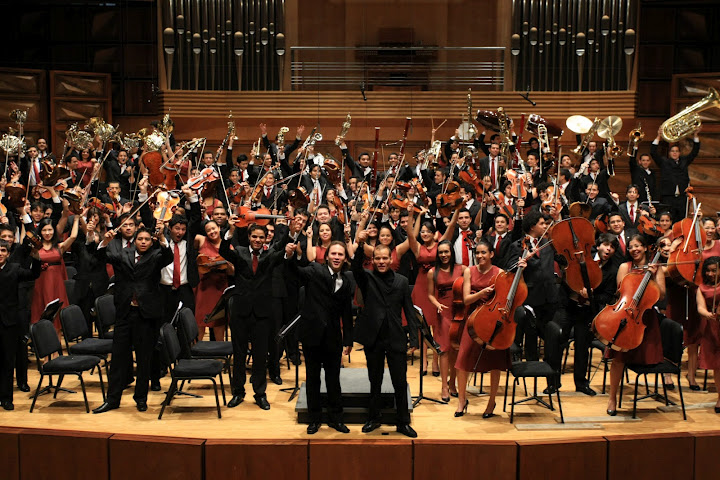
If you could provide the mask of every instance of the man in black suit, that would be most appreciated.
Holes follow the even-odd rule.
[[[660,193],[664,204],[669,205],[674,219],[683,219],[686,215],[686,199],[685,190],[688,186],[690,181],[689,174],[689,165],[694,161],[700,150],[699,129],[695,132],[692,150],[688,155],[681,156],[679,146],[675,144],[669,147],[668,157],[663,156],[657,151],[661,137],[661,129],[659,129],[657,137],[652,141],[650,153],[652,158],[660,169],[661,181]]]
[[[626,201],[619,204],[618,206],[618,210],[626,226],[636,229],[639,223],[639,218],[643,212],[640,207],[640,204],[638,200],[639,196],[639,190],[638,186],[634,184],[629,184],[626,189]],[[653,206],[652,210],[655,210]]]
[[[367,152],[361,152],[356,163],[349,153],[347,146],[344,141],[340,145],[342,155],[345,163],[350,169],[352,177],[360,178],[362,183],[363,179],[366,183],[370,183],[372,171],[370,154]]]
[[[19,264],[9,262],[11,244],[0,239],[0,290],[4,293],[0,298],[0,406],[6,410],[13,410],[13,372],[19,340],[22,335],[21,320],[19,312],[20,305],[18,295],[18,288],[21,283],[36,279],[40,275],[41,267],[39,260],[33,259],[30,269],[26,269]]]
[[[349,433],[349,429],[343,424],[340,379],[341,356],[345,345],[344,354],[348,355],[352,349],[352,300],[355,288],[352,275],[346,271],[347,248],[343,242],[333,241],[326,251],[325,265],[313,261],[304,267],[298,267],[295,263],[295,244],[286,244],[286,258],[291,259],[290,266],[298,271],[301,283],[305,285],[305,294],[298,331],[305,358],[307,401],[311,419],[307,429],[308,434],[315,434],[321,426],[322,410],[320,396],[320,380],[321,366],[325,371],[325,381],[327,388],[329,426],[342,433]]]
[[[620,212],[613,212],[609,214],[607,222],[608,226],[608,232],[616,236],[618,241],[618,247],[616,250],[615,255],[618,260],[623,261],[627,258],[627,247],[632,236],[639,232],[634,228],[626,226],[626,224]]]
[[[114,180],[107,183],[106,191],[107,193],[102,195],[101,198],[102,202],[112,204],[116,212],[122,211],[122,206],[130,200],[121,196],[121,189],[119,181]]]
[[[98,247],[96,253],[98,258],[112,264],[115,275],[114,301],[116,313],[108,391],[106,401],[92,413],[102,413],[119,408],[122,393],[130,372],[126,371],[132,364],[132,347],[136,350],[137,376],[134,398],[138,411],[147,411],[147,398],[153,352],[158,340],[160,322],[163,314],[163,304],[158,301],[160,297],[159,287],[162,268],[173,262],[173,253],[168,244],[166,237],[158,230],[153,237],[149,229],[143,228],[138,229],[133,247],[122,249],[120,253],[114,253],[107,248],[115,236],[113,231],[108,232]],[[151,248],[156,239],[160,244],[160,248]]]
[[[650,169],[651,159],[649,154],[641,154],[638,161],[634,156],[629,156],[629,166],[631,174],[631,180],[633,184],[638,185],[640,192],[640,201],[644,202],[648,201],[648,190],[652,200],[657,201],[658,199],[656,176],[654,171]]]
[[[490,154],[486,157],[480,159],[479,161],[481,178],[488,176],[490,177],[493,191],[499,189],[505,170],[505,161],[500,155],[500,145],[497,143],[492,143],[490,147]]]
[[[263,410],[270,410],[266,395],[266,369],[269,333],[271,327],[273,310],[272,281],[272,273],[275,267],[284,257],[284,246],[287,240],[277,243],[267,250],[263,249],[267,233],[265,227],[254,224],[247,229],[249,242],[249,247],[242,247],[232,250],[229,240],[223,239],[219,249],[219,254],[235,266],[235,285],[231,294],[234,298],[234,307],[230,315],[233,349],[235,358],[232,383],[233,398],[227,403],[230,409],[244,401],[246,376],[244,359],[250,342],[252,343],[252,371],[251,380],[256,404]]]
[[[373,255],[373,271],[367,271],[362,267],[364,258],[363,244],[367,239],[367,231],[358,233],[357,238],[359,246],[352,261],[352,272],[364,299],[364,306],[356,321],[354,332],[354,340],[364,346],[371,389],[371,395],[368,420],[361,430],[367,434],[380,426],[381,404],[381,385],[383,380],[385,359],[386,357],[394,391],[397,414],[397,431],[414,439],[418,434],[410,426],[410,417],[408,404],[406,372],[407,368],[406,355],[409,333],[411,346],[417,347],[416,333],[419,327],[415,323],[415,313],[410,296],[408,280],[390,269],[390,248],[384,245],[376,245]],[[401,311],[404,311],[409,325],[406,333],[402,325]]]
[[[589,219],[592,222],[599,216],[610,213],[612,208],[610,204],[606,199],[599,196],[599,186],[595,183],[589,183],[586,187],[584,192],[578,194],[581,202],[584,202],[591,206],[591,214]]]
[[[123,149],[118,152],[111,151],[107,158],[103,164],[107,175],[107,182],[119,182],[122,197],[127,198],[131,198],[131,184],[135,182],[134,169],[128,162],[128,152]]]

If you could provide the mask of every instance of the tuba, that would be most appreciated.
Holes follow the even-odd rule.
[[[710,87],[707,95],[699,101],[694,104],[687,107],[677,114],[663,122],[661,126],[661,133],[663,138],[669,142],[675,142],[694,133],[701,125],[701,120],[698,114],[701,111],[720,106],[720,96],[715,88]]]

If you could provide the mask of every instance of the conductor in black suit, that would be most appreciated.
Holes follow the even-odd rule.
[[[252,343],[252,368],[251,381],[254,393],[255,402],[262,410],[270,410],[270,405],[265,394],[267,385],[266,372],[269,334],[272,322],[274,299],[272,293],[272,274],[275,267],[283,258],[286,240],[276,243],[267,250],[263,250],[268,230],[263,226],[252,224],[248,229],[249,247],[238,247],[233,250],[229,239],[224,239],[219,248],[219,254],[235,266],[235,286],[231,293],[234,300],[234,306],[230,315],[233,349],[235,359],[232,382],[233,397],[228,404],[229,409],[235,407],[244,401],[245,391],[245,358],[249,343]]]
[[[346,272],[347,249],[343,242],[333,241],[326,251],[325,265],[313,262],[304,267],[298,267],[294,259],[295,244],[286,245],[286,257],[291,258],[291,268],[297,269],[301,283],[305,285],[305,296],[298,331],[299,338],[303,345],[305,360],[308,409],[311,417],[307,430],[308,435],[316,433],[321,425],[320,374],[322,366],[325,371],[325,379],[328,397],[328,425],[338,431],[344,433],[349,433],[349,429],[343,424],[343,409],[341,401],[340,368],[344,344],[346,356],[352,349],[352,302],[355,286],[351,273]]]
[[[357,318],[354,330],[354,340],[364,346],[371,391],[369,418],[362,428],[363,432],[368,433],[378,428],[381,424],[381,388],[386,357],[394,392],[397,416],[397,431],[414,439],[418,434],[410,426],[410,417],[408,405],[406,370],[407,371],[406,355],[408,340],[406,332],[402,325],[401,311],[405,312],[408,323],[414,323],[416,313],[411,302],[408,279],[390,270],[390,248],[384,245],[376,245],[373,255],[373,271],[368,271],[362,268],[364,257],[363,246],[368,234],[364,231],[357,234],[359,247],[352,262],[352,272],[364,299],[364,306]],[[417,346],[417,325],[409,325],[407,329],[411,345]]]
[[[0,244],[0,290],[4,293],[0,297],[0,404],[4,410],[13,410],[13,372],[18,344],[22,333],[21,324],[20,305],[18,297],[18,287],[22,282],[34,280],[40,275],[40,262],[33,259],[30,269],[25,268],[18,263],[12,263],[8,262],[11,246],[9,242],[2,240]]]
[[[159,288],[162,268],[172,263],[174,258],[166,237],[157,230],[154,238],[149,230],[143,227],[138,229],[133,245],[118,252],[105,248],[113,240],[115,233],[111,230],[97,247],[96,256],[112,265],[115,273],[115,285],[114,300],[116,311],[116,319],[112,350],[112,361],[109,373],[109,386],[106,401],[99,407],[93,410],[93,413],[102,413],[119,408],[122,393],[130,373],[126,370],[132,366],[132,347],[136,352],[137,374],[134,397],[138,411],[146,411],[152,355],[158,340],[160,324],[164,309],[160,297]],[[155,240],[159,241],[160,248],[152,248]]]

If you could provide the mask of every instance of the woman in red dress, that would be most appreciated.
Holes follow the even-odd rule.
[[[482,418],[489,418],[494,416],[495,400],[499,384],[501,371],[507,371],[512,363],[509,350],[499,350],[485,349],[470,337],[466,323],[462,336],[455,366],[457,371],[458,387],[458,405],[455,413],[456,417],[463,416],[467,409],[469,402],[466,396],[466,388],[470,372],[490,373],[490,395]],[[464,273],[463,298],[465,303],[468,307],[468,315],[492,298],[494,294],[494,283],[498,274],[503,271],[492,263],[494,252],[492,243],[482,238],[477,244],[475,251],[476,265],[466,269]]]
[[[90,184],[96,160],[94,153],[88,149],[84,149],[80,151],[80,156],[76,172],[78,176],[79,184],[83,188]]]
[[[720,378],[720,326],[717,312],[720,306],[720,256],[713,256],[705,259],[702,270],[703,283],[699,286],[696,296],[698,314],[705,319],[706,328],[700,342],[701,347],[700,354],[700,368],[713,370],[716,384]],[[714,409],[716,413],[720,413],[720,388],[717,388],[718,398]]]
[[[315,261],[321,264],[325,264],[325,253],[327,249],[332,241],[332,230],[329,223],[324,222],[319,224],[317,238],[315,242],[313,240],[314,235],[313,234],[312,227],[308,227],[306,234],[307,242],[307,247],[306,254],[308,261]]]
[[[58,243],[56,229],[51,220],[45,219],[40,222],[38,229],[42,242],[42,246],[38,251],[42,270],[35,282],[31,307],[31,320],[33,324],[38,322],[47,304],[56,299],[60,299],[64,308],[69,305],[64,281],[67,280],[67,272],[63,259],[63,255],[70,247],[77,237],[79,225],[80,215],[75,215],[73,225],[69,236],[64,242]],[[56,330],[60,330],[59,316],[54,319]]]
[[[642,320],[646,327],[641,344],[636,348],[626,352],[610,351],[610,355],[613,359],[610,371],[610,389],[607,410],[608,415],[616,416],[617,395],[624,368],[626,363],[652,365],[662,362],[663,358],[662,342],[660,332],[658,316],[654,309],[650,308],[645,311]],[[661,300],[665,295],[665,277],[658,265],[645,266],[651,261],[645,237],[636,233],[630,238],[627,248],[631,261],[622,264],[618,270],[616,280],[618,287],[627,274],[634,269],[646,268],[653,273],[653,279],[659,288]]]
[[[426,319],[433,332],[437,327],[437,318],[432,312],[436,311],[436,307],[429,301],[427,276],[428,272],[433,266],[437,257],[437,246],[439,241],[451,240],[459,213],[459,208],[454,214],[443,236],[437,241],[435,226],[429,221],[421,222],[426,209],[413,222],[414,212],[410,207],[407,228],[407,239],[409,243],[409,248],[415,256],[418,264],[418,273],[411,296],[414,305],[421,308]],[[427,347],[422,347],[423,374],[427,374]],[[440,376],[438,357],[433,355],[433,376]],[[418,243],[418,235],[422,243]],[[413,231],[409,230],[413,224]]]
[[[199,332],[199,340],[203,339],[207,327],[213,328],[215,340],[222,341],[225,337],[226,324],[225,319],[207,323],[203,320],[213,309],[222,296],[223,291],[228,287],[228,275],[234,275],[234,266],[230,262],[223,264],[219,264],[208,272],[202,274],[195,293],[195,314]],[[194,242],[198,257],[204,256],[213,261],[219,262],[224,260],[219,254],[219,247],[222,240],[220,229],[215,221],[211,220],[206,223],[204,228],[206,235],[196,235]]]
[[[429,300],[435,311],[426,313],[426,317],[435,316],[434,338],[440,346],[442,353],[439,358],[442,385],[441,390],[442,401],[449,402],[451,392],[448,385],[452,385],[453,396],[459,395],[455,386],[455,367],[456,351],[452,347],[449,336],[450,330],[453,319],[452,305],[453,301],[453,284],[456,279],[462,277],[466,267],[461,264],[456,264],[453,249],[450,241],[444,240],[438,244],[435,266],[427,273],[427,285]]]

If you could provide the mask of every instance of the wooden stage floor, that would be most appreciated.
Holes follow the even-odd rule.
[[[389,424],[369,434],[362,434],[359,425],[349,425],[351,433],[341,434],[324,426],[312,437],[305,433],[306,425],[298,424],[295,409],[296,400],[288,402],[289,394],[279,390],[293,385],[294,371],[282,368],[284,384],[278,387],[269,381],[267,394],[272,408],[264,412],[252,402],[251,387],[244,403],[232,410],[222,406],[222,419],[217,418],[212,390],[209,382],[199,381],[185,387],[186,391],[201,394],[203,398],[177,397],[166,411],[162,421],[157,419],[164,393],[150,391],[148,412],[137,412],[132,397],[132,388],[125,390],[121,409],[99,415],[85,414],[78,380],[67,376],[62,386],[76,390],[77,394],[59,393],[56,400],[49,395],[39,396],[34,413],[29,413],[30,395],[14,390],[15,411],[0,414],[0,427],[45,428],[128,434],[170,436],[210,439],[319,439],[334,440],[403,438]],[[632,407],[632,389],[626,386],[623,407],[614,419],[605,415],[607,396],[599,394],[602,383],[602,370],[594,376],[593,387],[599,395],[590,397],[574,392],[571,352],[567,370],[562,379],[561,397],[566,421],[577,421],[577,417],[596,417],[610,422],[600,424],[601,428],[579,428],[568,425],[565,429],[553,430],[541,426],[553,426],[560,414],[530,403],[516,407],[515,424],[509,424],[509,414],[502,411],[502,397],[505,379],[503,374],[494,419],[481,419],[488,397],[470,395],[469,413],[460,419],[453,416],[457,400],[452,398],[449,405],[439,405],[425,400],[412,412],[412,424],[421,439],[446,440],[482,440],[589,439],[612,435],[632,435],[720,430],[720,419],[711,406],[692,408],[698,404],[714,404],[716,400],[715,386],[711,372],[708,384],[709,392],[691,392],[686,379],[682,379],[688,419],[684,422],[681,411],[662,412],[657,409],[665,404],[648,399],[639,403],[638,414],[639,421],[629,421]],[[97,376],[85,374],[91,410],[102,402]],[[425,394],[434,398],[440,398],[440,378],[429,375],[425,377]],[[414,365],[408,367],[408,379],[413,395],[418,392],[418,358]],[[345,368],[365,368],[363,352],[353,351],[351,364],[344,356]],[[39,377],[33,361],[30,366],[30,386],[34,391]],[[670,395],[670,399],[680,404],[677,388]],[[169,376],[160,380],[165,391],[169,385]],[[300,366],[300,382],[304,380],[304,366]],[[524,430],[532,423],[540,430]],[[230,400],[230,389],[226,381],[226,396]],[[539,380],[539,390],[545,387],[544,380]],[[524,393],[520,386],[517,394]]]

